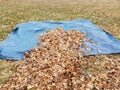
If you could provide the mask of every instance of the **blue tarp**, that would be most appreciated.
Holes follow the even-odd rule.
[[[85,54],[86,53],[88,55],[104,54],[119,53],[120,53],[120,41],[119,41],[110,34],[102,30],[91,22],[92,21],[86,20],[74,20],[70,21],[62,21],[58,22],[52,21],[47,21],[39,22],[35,21],[27,22],[16,25],[15,29],[12,31],[4,41],[0,42],[0,58],[5,59],[18,60],[22,60],[25,51],[29,51],[33,48],[37,46],[38,42],[37,37],[37,35],[45,33],[46,31],[55,29],[56,27],[60,27],[64,29],[65,30],[80,30],[78,31],[83,32],[87,34],[88,39],[92,41],[92,43],[85,40],[84,44],[87,46],[88,46],[92,49],[90,51],[86,50],[83,46],[82,48]]]

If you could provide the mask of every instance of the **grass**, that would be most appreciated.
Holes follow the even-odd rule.
[[[120,12],[119,7],[120,9],[120,4],[119,0],[115,2],[114,1],[116,0],[112,0],[109,2],[106,1],[108,0],[103,0],[100,2],[100,0],[98,0],[99,2],[81,2],[84,0],[78,0],[74,1],[75,0],[69,0],[65,2],[62,0],[61,2],[57,0],[53,1],[49,0],[43,0],[45,1],[39,0],[35,0],[37,1],[31,0],[25,0],[27,1],[21,0],[0,0],[0,41],[4,40],[11,31],[15,26],[15,25],[23,22],[32,21],[56,20],[55,21],[65,20],[82,19],[88,19],[90,20],[101,28],[110,33],[118,39],[120,40],[120,34],[119,36],[120,30]],[[0,84],[1,84],[7,81],[9,76],[10,75],[14,73],[15,73],[15,68],[11,68],[14,66],[15,66],[22,61],[12,61],[0,60]],[[115,58],[118,62],[118,66],[120,63],[119,61],[120,55],[110,55],[112,56],[106,55],[101,55],[100,57],[96,56],[96,60],[95,58],[94,62],[99,62],[97,63],[101,65],[90,64],[93,70],[88,69],[88,68],[83,66],[83,70],[84,69],[89,72],[94,72],[95,69],[99,71],[103,70],[102,68],[101,61],[107,60],[115,60]],[[69,1],[73,1],[74,2],[72,3]]]

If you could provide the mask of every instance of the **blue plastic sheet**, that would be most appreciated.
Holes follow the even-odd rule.
[[[82,47],[83,52],[87,54],[88,55],[104,54],[119,53],[120,53],[120,41],[115,38],[110,34],[102,30],[91,22],[92,21],[86,20],[73,20],[71,21],[62,21],[58,22],[52,21],[47,21],[39,22],[35,21],[27,22],[16,25],[15,29],[12,31],[4,41],[0,42],[0,58],[5,59],[18,60],[22,60],[23,57],[25,52],[28,51],[29,51],[33,48],[37,46],[38,43],[37,36],[38,35],[45,33],[46,31],[55,29],[56,27],[60,27],[67,31],[68,30],[79,30],[81,32],[87,33],[86,34],[89,40],[85,40],[84,43],[84,45],[88,46],[91,50],[89,51],[84,47]],[[90,41],[93,41],[91,42],[93,43],[89,42]]]

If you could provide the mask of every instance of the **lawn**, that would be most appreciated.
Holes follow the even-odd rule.
[[[4,40],[7,36],[12,30],[15,26],[15,25],[23,22],[32,21],[36,21],[53,20],[57,21],[64,20],[83,19],[88,19],[92,21],[93,23],[97,25],[101,28],[110,33],[118,39],[120,40],[120,1],[118,0],[110,0],[109,2],[106,0],[91,0],[91,2],[88,0],[82,1],[84,0],[60,0],[62,1],[54,0],[43,0],[45,1],[39,0],[0,0],[0,41]],[[119,54],[115,54],[113,55],[104,55],[94,56],[95,58],[93,61],[89,61],[90,65],[86,66],[84,66],[88,64],[86,63],[82,66],[83,70],[84,70],[89,73],[101,72],[104,71],[106,65],[110,66],[113,63],[115,63],[118,68],[120,69],[120,56]],[[22,61],[14,61],[0,60],[0,84],[5,83],[8,79],[8,77],[14,73],[15,73],[15,67]],[[89,57],[85,59],[88,60],[92,59]]]

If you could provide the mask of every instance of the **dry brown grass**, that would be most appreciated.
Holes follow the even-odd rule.
[[[0,40],[3,40],[11,31],[16,24],[28,21],[35,20],[39,21],[48,20],[54,20],[58,21],[63,20],[71,20],[80,18],[84,19],[88,19],[92,21],[92,22],[96,24],[103,29],[115,36],[116,38],[120,39],[120,34],[119,36],[120,30],[120,12],[119,8],[120,8],[119,0],[96,0],[92,1],[88,0],[89,1],[83,0],[43,0],[3,0],[0,3]],[[97,71],[97,70],[101,71],[104,69],[103,67],[98,65],[94,65],[95,62],[98,62],[97,63],[104,66],[108,64],[111,65],[112,61],[115,61],[118,67],[119,65],[120,67],[120,55],[118,54],[119,55],[113,54],[115,55],[107,55],[95,56],[96,58],[94,61],[94,63],[91,63],[92,68],[88,68],[91,66],[86,66],[85,68],[83,64],[83,69],[87,72],[91,72],[93,73]],[[10,62],[5,60],[0,60],[0,84],[6,82],[6,79],[7,81],[9,75],[13,74],[15,71],[15,69],[11,68],[21,61]],[[88,60],[89,56],[86,60]],[[103,61],[102,64],[101,63],[101,61]]]

